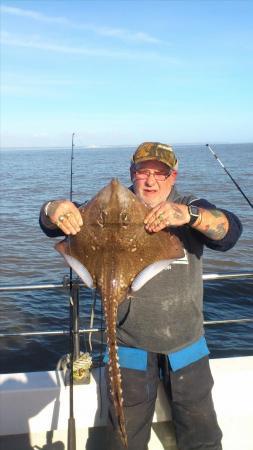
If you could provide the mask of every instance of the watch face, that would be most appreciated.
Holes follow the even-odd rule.
[[[199,215],[199,210],[197,206],[192,205],[191,207],[190,205],[190,215],[193,216],[198,217]]]
[[[196,222],[200,215],[200,212],[198,207],[193,205],[189,205],[188,208],[188,210],[190,215],[190,219],[189,223],[190,227],[192,225]]]

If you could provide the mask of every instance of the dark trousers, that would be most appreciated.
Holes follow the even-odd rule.
[[[175,428],[177,443],[179,450],[222,450],[221,442],[222,434],[217,422],[211,394],[213,380],[210,370],[208,356],[173,373],[165,356],[149,353],[147,370],[145,371],[121,368],[125,418],[128,438],[128,450],[147,450],[150,437],[152,420],[154,411],[160,372],[162,372],[165,389],[171,405],[172,417]],[[117,430],[113,406],[109,400],[108,450],[125,450]]]

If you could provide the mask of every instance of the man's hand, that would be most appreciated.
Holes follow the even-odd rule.
[[[47,210],[47,216],[49,220],[59,228],[67,235],[73,235],[77,234],[80,230],[80,228],[83,224],[82,218],[80,213],[77,207],[73,203],[68,200],[57,200],[50,203]]]
[[[187,206],[182,204],[172,203],[173,202],[164,201],[155,207],[149,212],[144,221],[145,227],[147,231],[152,232],[157,232],[169,226],[173,226],[175,227],[183,225],[189,222],[190,218]]]
[[[149,212],[144,221],[145,227],[148,232],[157,232],[169,226],[174,227],[181,226],[189,223],[190,219],[190,216],[187,205],[179,204],[165,201],[158,205]],[[229,223],[227,218],[222,211],[215,209],[206,210],[202,208],[199,208],[201,213],[200,219],[190,226],[209,238],[213,240],[222,240],[226,235],[229,228]]]

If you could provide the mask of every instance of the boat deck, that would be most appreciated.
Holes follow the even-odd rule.
[[[67,430],[69,406],[69,387],[65,386],[58,372],[36,372],[30,373],[0,375],[0,450],[67,450]],[[213,396],[219,423],[223,432],[223,450],[253,450],[253,382],[253,356],[236,358],[216,359],[210,361],[214,382]],[[107,410],[104,380],[102,376],[102,398],[100,398],[98,385],[99,375],[99,370],[95,369],[92,374],[90,385],[74,385],[74,413],[76,421],[77,450],[106,450],[106,420]],[[169,406],[164,394],[162,384],[159,389],[149,450],[177,450]]]
[[[67,431],[58,431],[43,433],[35,433],[31,436],[28,434],[24,434],[13,436],[2,436],[0,439],[0,450],[67,450]],[[173,426],[171,422],[160,422],[152,425],[151,437],[149,445],[149,450],[178,450],[175,439]],[[76,450],[106,450],[105,444],[106,440],[106,427],[98,427],[94,428],[90,428],[87,430],[77,430],[76,446]]]

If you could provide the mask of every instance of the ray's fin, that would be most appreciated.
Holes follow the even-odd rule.
[[[164,270],[169,268],[171,263],[175,260],[173,259],[169,259],[167,260],[161,260],[149,265],[146,267],[137,275],[132,283],[131,288],[132,291],[135,292],[142,288],[146,283],[159,273]]]
[[[67,263],[76,273],[82,280],[87,287],[89,288],[93,288],[94,286],[93,280],[90,273],[89,272],[85,266],[79,261],[75,258],[67,253],[66,254],[65,248],[68,244],[67,245],[66,241],[61,241],[55,245],[55,249],[62,255]]]

